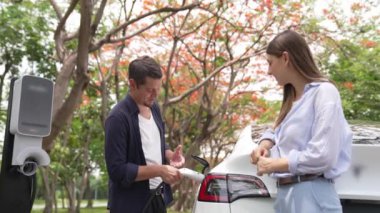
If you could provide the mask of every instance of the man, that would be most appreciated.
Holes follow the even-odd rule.
[[[172,201],[172,193],[169,185],[179,181],[182,177],[177,168],[183,166],[185,160],[182,154],[182,147],[179,145],[173,153],[165,143],[164,133],[164,124],[160,112],[159,106],[155,101],[159,93],[162,82],[162,74],[160,66],[150,57],[144,56],[131,62],[129,66],[129,82],[130,90],[126,98],[115,106],[110,113],[105,123],[105,157],[109,178],[109,201],[108,206],[111,213],[137,213],[146,212],[157,213],[166,212],[166,205]]]

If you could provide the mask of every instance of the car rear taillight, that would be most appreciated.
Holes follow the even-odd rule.
[[[228,202],[227,181],[227,175],[222,175],[210,174],[206,176],[201,185],[198,198],[199,201],[218,202]]]
[[[219,174],[208,174],[203,181],[200,188],[199,192],[198,201],[230,203],[240,198],[249,197],[270,197],[269,193],[266,187],[262,181],[258,178],[253,176],[246,175],[232,174],[223,175]]]

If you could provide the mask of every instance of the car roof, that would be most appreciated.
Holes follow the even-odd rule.
[[[350,127],[353,132],[353,144],[380,144],[380,122],[368,121],[350,121],[349,123]],[[251,124],[252,132],[252,138],[254,142],[258,142],[257,141],[261,136],[265,130],[271,127],[269,124]]]

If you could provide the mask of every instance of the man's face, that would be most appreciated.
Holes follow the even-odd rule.
[[[160,91],[162,84],[162,79],[155,79],[150,77],[146,77],[145,79],[145,83],[137,86],[136,82],[132,79],[128,80],[130,81],[131,93],[132,93],[135,100],[138,105],[142,105],[147,107],[151,107],[156,99]]]

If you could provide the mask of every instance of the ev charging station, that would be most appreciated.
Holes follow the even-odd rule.
[[[8,103],[7,119],[5,133],[0,174],[0,211],[9,212],[26,213],[31,211],[33,205],[36,189],[36,174],[38,166],[47,166],[50,162],[50,157],[42,148],[42,139],[50,134],[52,118],[53,98],[53,82],[47,79],[28,75],[17,79],[12,78]]]

